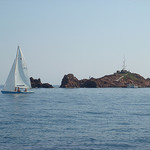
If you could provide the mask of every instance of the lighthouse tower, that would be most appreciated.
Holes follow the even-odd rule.
[[[126,62],[125,57],[124,55],[123,62],[123,67],[122,65],[123,69],[121,70],[125,71],[126,69]]]

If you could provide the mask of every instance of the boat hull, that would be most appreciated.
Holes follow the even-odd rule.
[[[4,94],[28,94],[35,93],[32,91],[23,92],[25,91],[18,92],[12,91],[2,91],[4,90],[0,91]]]

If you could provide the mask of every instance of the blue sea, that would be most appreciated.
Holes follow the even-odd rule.
[[[31,94],[0,94],[0,150],[73,150],[143,150],[150,150],[150,88],[94,88],[90,89],[84,88],[70,89],[54,88],[52,89],[33,89],[35,93]]]

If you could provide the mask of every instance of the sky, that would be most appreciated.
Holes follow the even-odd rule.
[[[150,0],[12,0],[0,0],[0,84],[4,84],[6,80],[16,55],[18,45],[20,46],[25,57],[28,68],[29,76],[35,78],[41,78],[41,82],[48,82],[54,85],[60,85],[62,79],[65,74],[73,73],[78,79],[89,78],[89,76],[97,78],[110,74],[122,69],[124,55],[126,60],[126,69],[132,72],[137,73],[146,78],[150,77],[150,18],[149,20],[150,12]]]

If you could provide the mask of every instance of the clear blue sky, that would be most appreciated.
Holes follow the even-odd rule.
[[[25,57],[29,71],[29,75],[35,78],[40,77],[43,82],[49,82],[52,84],[60,84],[61,80],[65,74],[72,73],[79,79],[86,78],[90,76],[96,77],[101,77],[107,74],[113,73],[117,70],[121,70],[123,63],[123,57],[125,54],[126,60],[127,70],[138,73],[145,77],[145,78],[150,77],[150,39],[150,0],[20,0],[0,0],[0,78],[0,84],[4,84],[16,55],[17,47],[19,43]]]

